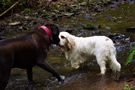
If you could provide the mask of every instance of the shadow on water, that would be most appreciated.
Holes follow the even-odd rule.
[[[65,77],[65,83],[62,85],[58,85],[56,78],[53,78],[51,74],[37,67],[34,67],[33,70],[34,78],[34,82],[32,86],[29,86],[27,80],[26,71],[21,69],[13,69],[10,78],[8,85],[6,89],[9,90],[95,90],[123,90],[124,86],[126,83],[131,84],[135,87],[135,74],[135,70],[134,66],[135,62],[133,62],[130,64],[126,66],[125,63],[127,58],[129,54],[130,46],[135,44],[134,40],[135,40],[134,36],[135,37],[134,33],[130,32],[126,32],[126,28],[135,25],[135,15],[134,17],[135,12],[134,7],[135,9],[135,4],[125,5],[127,4],[125,4],[114,10],[107,10],[103,12],[99,13],[95,13],[94,18],[93,20],[86,18],[88,19],[83,18],[88,14],[84,14],[77,16],[76,16],[69,18],[62,18],[52,22],[57,24],[60,27],[61,31],[64,30],[69,30],[73,31],[73,34],[77,36],[82,36],[101,35],[105,35],[111,37],[115,43],[115,45],[117,49],[117,58],[120,63],[121,63],[122,67],[122,69],[120,73],[114,73],[109,69],[107,69],[107,73],[103,76],[99,75],[100,71],[98,66],[95,60],[85,63],[82,67],[77,70],[75,70],[71,68],[69,63],[65,58],[63,53],[57,48],[51,49],[48,55],[47,61],[58,73],[64,77]],[[93,24],[96,26],[101,26],[93,30],[89,29],[85,29],[82,25],[86,25],[89,24]],[[119,74],[119,78],[117,78],[118,76]]]

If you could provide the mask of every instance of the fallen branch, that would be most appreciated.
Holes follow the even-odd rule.
[[[17,2],[12,5],[12,6],[2,13],[0,14],[0,18],[2,16],[15,6],[19,3],[20,0],[17,1]]]

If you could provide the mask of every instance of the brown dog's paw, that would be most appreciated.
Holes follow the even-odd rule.
[[[65,76],[61,76],[60,75],[61,79],[59,82],[60,85],[64,83]]]

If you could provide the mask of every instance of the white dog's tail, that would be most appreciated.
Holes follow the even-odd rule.
[[[119,72],[121,68],[121,67],[120,63],[116,60],[116,50],[114,46],[111,50],[110,48],[110,67],[114,72],[118,71]]]

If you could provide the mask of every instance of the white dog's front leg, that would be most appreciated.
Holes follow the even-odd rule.
[[[78,69],[80,65],[79,66],[79,62],[75,61],[77,62],[74,61],[71,61],[71,66],[76,69]]]

